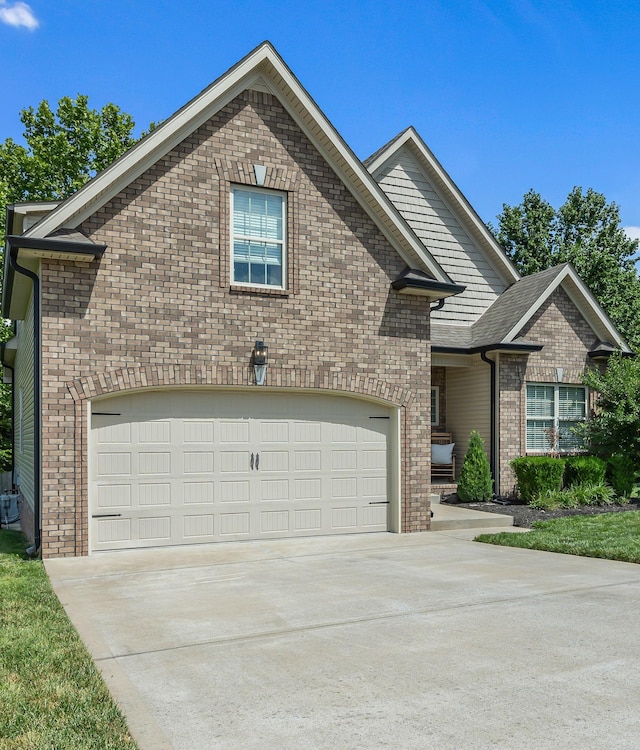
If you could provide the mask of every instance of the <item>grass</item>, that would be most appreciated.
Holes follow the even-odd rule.
[[[524,533],[512,533],[486,534],[476,537],[476,541],[499,545],[541,550],[553,552],[636,563],[640,563],[640,510],[596,515],[575,516],[535,522],[531,531]]]
[[[92,748],[103,750],[133,749],[137,747],[129,734],[124,718],[110,696],[103,680],[54,593],[41,561],[25,559],[25,540],[21,533],[0,529],[0,750],[88,750]]]

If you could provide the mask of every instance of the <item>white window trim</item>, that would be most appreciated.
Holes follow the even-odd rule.
[[[260,288],[274,290],[287,290],[287,259],[288,249],[287,226],[287,194],[281,191],[271,190],[266,188],[243,185],[232,185],[230,193],[230,276],[232,287]],[[234,233],[234,199],[235,193],[240,191],[260,194],[269,193],[282,197],[282,240],[269,240],[275,244],[280,244],[282,249],[282,285],[275,285],[236,281],[234,275],[234,245],[236,237]],[[264,238],[239,235],[238,239],[251,239],[264,242]]]
[[[431,411],[431,426],[435,426],[439,425],[440,421],[440,386],[431,386],[431,394],[435,393],[435,411],[433,408]]]
[[[550,446],[546,449],[538,449],[530,448],[526,445],[527,435],[526,424],[530,421],[539,421],[547,419],[553,422],[553,428],[558,432],[560,420],[559,418],[560,406],[560,401],[559,396],[560,388],[579,388],[583,390],[585,395],[585,417],[581,420],[561,420],[564,421],[585,421],[588,419],[589,397],[589,389],[581,384],[569,383],[556,383],[527,381],[525,384],[525,454],[544,455],[555,452],[562,454],[570,454],[576,452],[581,452],[585,449],[577,448],[573,448],[566,450],[560,450],[558,446]],[[526,388],[529,386],[553,387],[554,391],[554,416],[551,418],[543,418],[534,416],[529,417],[527,413],[527,393]]]

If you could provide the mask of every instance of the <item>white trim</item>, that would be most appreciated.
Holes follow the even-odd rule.
[[[562,285],[563,288],[581,314],[598,335],[604,334],[603,338],[611,338],[613,343],[620,347],[625,352],[631,352],[631,350],[590,291],[571,266],[568,265],[556,276],[554,280],[534,302],[503,339],[503,343],[512,342],[554,291]],[[570,289],[572,283],[575,290]],[[600,331],[595,330],[600,327]]]
[[[521,278],[515,266],[508,258],[500,245],[446,171],[413,127],[409,127],[403,134],[389,144],[387,148],[383,149],[368,166],[370,173],[376,175],[401,148],[409,144],[417,154],[422,165],[426,170],[426,176],[435,182],[439,192],[445,194],[440,196],[445,202],[449,201],[454,205],[453,215],[461,219],[473,235],[480,243],[492,264],[508,283],[513,283]]]
[[[574,422],[585,421],[588,419],[589,405],[589,389],[584,385],[577,383],[560,383],[529,381],[525,381],[525,455],[544,455],[556,451],[561,454],[569,454],[582,449],[578,447],[565,450],[560,450],[559,445],[551,445],[546,449],[541,449],[529,448],[527,444],[527,429],[529,421],[551,421],[554,430],[559,431],[559,426],[561,422]],[[552,417],[528,416],[528,386],[537,386],[547,388],[552,388],[554,393],[553,404],[554,413]],[[560,420],[560,401],[559,397],[560,389],[568,389],[575,388],[584,391],[585,416],[581,419],[569,420]]]
[[[43,237],[63,225],[77,226],[122,190],[244,90],[258,84],[272,90],[295,121],[333,169],[361,206],[408,265],[429,271],[439,282],[452,283],[450,278],[428,252],[366,169],[353,153],[288,68],[269,42],[265,42],[257,48],[100,174],[95,177],[30,230],[28,236]]]
[[[283,290],[287,289],[288,248],[287,235],[287,194],[281,191],[271,190],[264,188],[244,185],[232,184],[229,197],[230,203],[230,229],[229,233],[230,241],[230,274],[231,284],[235,287],[245,287]],[[281,251],[281,277],[282,281],[281,285],[269,284],[261,284],[253,282],[241,282],[235,279],[234,272],[234,242],[236,237],[234,233],[234,198],[236,193],[241,191],[250,193],[261,194],[267,193],[278,196],[281,200],[282,240],[268,240],[272,243],[280,245]],[[264,238],[252,237],[244,237],[241,239],[253,240],[264,242]]]

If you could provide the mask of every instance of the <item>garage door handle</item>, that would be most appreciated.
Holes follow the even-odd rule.
[[[252,451],[250,461],[250,469],[253,470],[254,466],[254,454]]]
[[[368,503],[371,504],[390,504],[390,501],[372,501]]]
[[[255,467],[256,471],[259,469],[259,453],[256,453]]]
[[[116,514],[106,514],[92,515],[92,518],[107,518],[120,517],[122,516],[121,512]]]

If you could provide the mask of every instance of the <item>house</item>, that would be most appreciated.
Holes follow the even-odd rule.
[[[543,437],[586,415],[586,396],[579,375],[592,359],[627,346],[569,265],[522,279],[416,132],[409,129],[364,163],[358,160],[270,44],[265,42],[65,202],[8,206],[3,315],[17,322],[15,337],[3,349],[3,361],[14,388],[14,476],[22,494],[22,524],[46,557],[80,555],[102,550],[247,539],[381,531],[412,532],[430,529],[431,428],[451,432],[461,460],[470,429],[480,429],[490,450],[498,489],[506,492],[513,484],[507,460],[528,450],[546,450]]]

